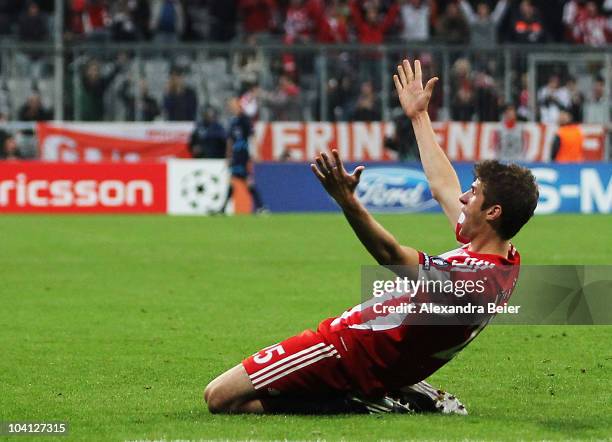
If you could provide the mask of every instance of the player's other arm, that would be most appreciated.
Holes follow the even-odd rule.
[[[355,196],[354,191],[357,186],[364,167],[359,165],[351,175],[345,170],[337,150],[332,150],[333,160],[325,152],[315,158],[317,164],[311,164],[311,168],[326,190],[340,206],[353,230],[362,243],[380,265],[419,265],[419,255],[416,250],[399,244],[392,234],[391,234],[378,223]]]
[[[417,141],[423,168],[428,180],[433,197],[439,202],[451,225],[454,229],[461,210],[461,205],[459,198],[462,192],[457,175],[446,155],[437,142],[427,109],[437,77],[431,78],[423,89],[421,66],[419,60],[415,61],[414,73],[408,60],[404,60],[402,64],[397,67],[398,75],[393,76],[400,103],[407,117],[411,119]]]

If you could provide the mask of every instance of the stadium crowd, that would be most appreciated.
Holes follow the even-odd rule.
[[[69,40],[110,41],[124,42],[145,41],[171,42],[188,41],[228,42],[253,36],[291,43],[378,43],[394,41],[440,41],[452,44],[490,45],[498,41],[522,43],[564,42],[600,46],[610,42],[612,1],[608,0],[330,0],[65,0],[64,37]],[[17,37],[22,41],[44,41],[51,38],[49,18],[53,13],[54,0],[1,0],[0,5],[0,34],[4,37]]]
[[[553,43],[574,44],[601,47],[612,42],[612,0],[229,0],[66,0],[63,35],[66,43],[150,42],[164,44],[187,42],[242,43],[253,49],[237,52],[228,57],[226,70],[236,79],[227,87],[240,95],[245,112],[251,117],[278,120],[376,121],[383,119],[382,102],[386,97],[393,108],[395,98],[381,96],[380,54],[373,52],[338,52],[327,65],[325,98],[311,91],[318,89],[322,68],[311,54],[290,50],[310,44],[349,43],[357,44],[440,43],[457,50],[451,53],[451,67],[445,108],[443,104],[444,85],[438,87],[430,105],[432,117],[464,121],[500,121],[508,104],[501,85],[500,64],[492,50],[498,42],[525,45]],[[122,52],[107,58],[87,54],[71,65],[75,85],[66,85],[66,118],[87,121],[105,121],[112,115],[127,121],[192,121],[198,118],[198,109],[214,103],[220,108],[228,96],[216,97],[203,93],[190,73],[195,63],[191,55],[169,61],[163,75],[134,78],[132,54]],[[609,123],[611,114],[600,69],[591,69],[588,80],[580,85],[565,68],[552,68],[539,80],[535,108],[531,107],[524,59],[513,61],[512,102],[519,120],[537,119],[547,123],[558,123],[561,111],[568,111],[574,122]],[[40,87],[42,77],[52,75],[51,65],[42,53],[29,51],[22,59],[32,80],[30,91],[17,104],[3,72],[0,84],[0,119],[39,121],[53,118],[50,91]],[[0,1],[0,38],[9,42],[49,42],[53,34],[53,0]],[[442,65],[439,55],[420,52],[426,76],[439,73]],[[289,49],[265,60],[258,44],[275,43]],[[271,81],[262,82],[262,71],[269,71]],[[121,114],[108,107],[121,106]],[[212,92],[224,89],[215,83]],[[209,80],[221,75],[208,73]],[[403,55],[388,54],[393,59]]]

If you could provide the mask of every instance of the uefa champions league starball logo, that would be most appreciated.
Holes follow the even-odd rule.
[[[221,180],[219,176],[208,171],[198,169],[184,176],[181,180],[181,196],[187,204],[194,212],[201,213],[207,213],[217,211],[223,203],[224,191],[221,184]]]

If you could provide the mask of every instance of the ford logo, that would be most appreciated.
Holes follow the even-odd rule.
[[[360,201],[369,209],[388,212],[407,212],[422,211],[436,206],[437,202],[433,198],[425,174],[420,170],[408,168],[382,168],[366,168],[363,173],[359,184],[356,190],[356,194]]]

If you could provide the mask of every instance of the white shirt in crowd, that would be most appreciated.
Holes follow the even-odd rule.
[[[408,41],[424,41],[429,39],[430,31],[429,33],[430,8],[427,0],[421,0],[420,6],[416,7],[409,3],[402,5],[400,12],[401,14],[403,25],[402,38]]]

